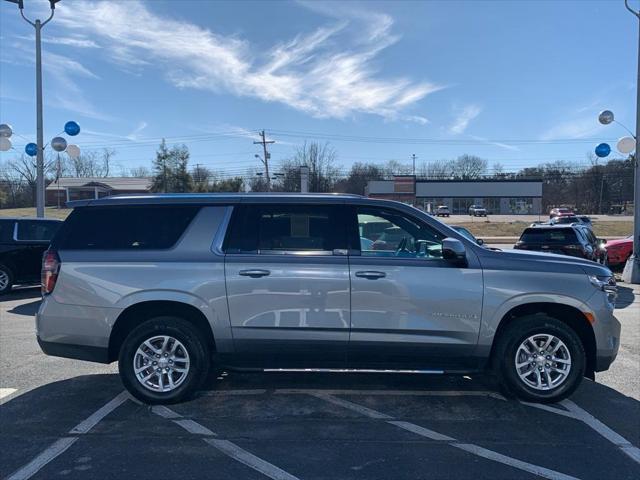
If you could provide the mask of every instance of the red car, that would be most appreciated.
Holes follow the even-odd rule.
[[[608,241],[605,246],[608,256],[608,265],[613,266],[620,265],[625,263],[631,254],[633,249],[633,236],[629,236],[629,237],[622,239]]]
[[[559,208],[554,208],[550,211],[549,216],[549,218],[553,218],[567,216],[571,216],[575,215],[574,211],[572,209],[565,207],[557,207]]]

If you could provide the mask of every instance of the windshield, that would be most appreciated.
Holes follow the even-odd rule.
[[[520,238],[520,242],[524,243],[541,244],[549,244],[554,243],[559,244],[578,243],[578,240],[575,231],[571,228],[543,229],[545,228],[530,228],[525,230]]]

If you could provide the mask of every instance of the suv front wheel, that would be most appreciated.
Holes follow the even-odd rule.
[[[571,395],[580,384],[585,372],[585,354],[583,345],[575,331],[561,321],[543,314],[537,314],[516,319],[503,331],[498,340],[495,353],[494,366],[502,385],[507,392],[527,401],[548,403],[557,402]]]
[[[10,292],[12,288],[13,280],[13,275],[10,269],[4,265],[0,263],[0,295]]]
[[[119,371],[123,384],[134,397],[147,404],[169,404],[181,402],[189,398],[201,387],[209,368],[209,358],[207,345],[198,329],[182,318],[165,316],[153,318],[143,323],[130,332],[122,344],[119,357]]]

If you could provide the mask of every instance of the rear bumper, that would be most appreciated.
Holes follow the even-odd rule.
[[[47,355],[74,359],[106,364],[111,362],[109,361],[108,348],[52,342],[43,341],[38,337],[38,343],[43,352]]]

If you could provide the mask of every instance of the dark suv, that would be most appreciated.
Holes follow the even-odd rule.
[[[531,250],[579,257],[606,264],[606,251],[603,247],[605,241],[597,238],[589,228],[580,224],[563,225],[537,225],[526,228],[513,248],[524,250]]]
[[[62,224],[60,220],[29,218],[0,218],[0,294],[9,292],[14,284],[39,283],[40,277],[42,257],[52,238]]]

